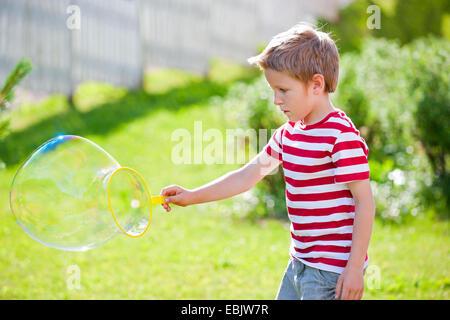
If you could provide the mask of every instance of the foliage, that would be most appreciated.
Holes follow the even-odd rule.
[[[395,39],[399,40],[402,45],[410,42],[417,38],[429,35],[442,36],[449,37],[448,26],[450,15],[450,2],[446,0],[432,0],[428,1],[416,0],[403,1],[401,0],[355,0],[339,11],[339,17],[337,21],[329,21],[325,19],[319,19],[319,25],[321,25],[324,31],[331,32],[336,40],[341,53],[352,51],[360,51],[365,37],[371,36],[379,38]],[[366,11],[370,5],[376,5],[380,10],[380,29],[369,29],[367,25],[367,20],[374,13]]]
[[[106,83],[102,83],[91,81],[80,84],[76,89],[73,95],[73,102],[76,106],[78,111],[82,112],[86,112],[93,109],[98,106],[103,104],[112,103],[122,98],[126,95],[127,91],[125,88],[120,88]]]
[[[274,131],[286,121],[286,118],[282,112],[272,104],[272,93],[263,76],[259,78],[251,84],[238,83],[231,87],[227,95],[223,100],[223,106],[227,113],[228,118],[242,128],[251,128],[259,133],[261,129],[266,130],[267,134],[257,134],[257,150],[252,150],[254,154],[260,151],[264,147]],[[245,216],[253,220],[262,217],[285,217],[286,211],[284,196],[284,179],[281,168],[267,176],[252,189],[246,193],[238,197],[235,206],[236,210],[241,216]],[[251,148],[256,146],[248,146]]]
[[[257,75],[257,69],[246,66],[243,66],[232,61],[226,59],[220,58],[212,58],[209,64],[208,71],[206,75],[207,80],[215,82],[224,84],[228,83],[229,84],[237,79],[252,78]]]
[[[143,87],[146,92],[150,94],[160,94],[165,93],[169,91],[174,88],[179,87],[185,86],[192,82],[197,82],[202,81],[201,76],[193,73],[184,72],[176,69],[153,69],[144,75]]]
[[[25,59],[22,59],[17,63],[15,67],[8,76],[0,92],[0,138],[5,135],[9,125],[10,119],[3,115],[7,108],[7,104],[11,103],[14,98],[14,87],[30,72],[32,67],[31,62]]]
[[[32,67],[30,62],[24,59],[19,61],[13,70],[8,76],[3,87],[0,91],[0,108],[4,108],[6,102],[12,102],[14,97],[14,93],[13,88],[30,72]]]
[[[417,102],[417,107],[414,113],[415,123],[417,129],[415,135],[421,142],[432,167],[435,179],[432,186],[431,201],[440,207],[440,211],[449,210],[450,204],[450,127],[450,42],[431,38],[417,41],[410,47],[413,62],[412,67],[413,72],[416,76],[412,78],[410,94],[416,96]]]
[[[377,206],[377,212],[380,216],[401,221],[402,216],[422,212],[433,203],[437,205],[447,190],[443,184],[447,180],[437,177],[432,155],[427,144],[431,138],[435,146],[440,143],[439,147],[433,148],[439,155],[435,158],[444,159],[448,158],[448,141],[449,133],[448,126],[449,98],[448,92],[449,42],[442,39],[433,38],[419,39],[406,46],[400,46],[399,41],[368,38],[363,41],[360,54],[344,54],[341,60],[341,68],[340,83],[334,101],[346,111],[355,122],[370,147],[369,155],[373,185]],[[390,162],[389,174],[383,178],[375,172]],[[444,215],[448,215],[448,207],[441,204],[434,209]],[[431,189],[432,197],[435,201],[429,201]]]

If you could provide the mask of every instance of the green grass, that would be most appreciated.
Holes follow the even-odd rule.
[[[174,207],[169,215],[158,206],[154,207],[151,228],[142,238],[134,239],[122,235],[99,248],[83,253],[64,252],[41,245],[26,235],[15,222],[9,208],[9,189],[13,176],[24,157],[55,131],[69,128],[73,134],[81,134],[103,147],[124,166],[132,167],[143,175],[153,194],[157,194],[166,185],[179,184],[192,189],[238,167],[236,165],[174,165],[171,160],[171,149],[175,143],[171,139],[171,133],[178,128],[184,128],[193,133],[194,121],[202,120],[204,132],[209,128],[217,128],[223,132],[234,124],[224,122],[223,109],[210,103],[209,96],[226,92],[227,87],[210,82],[169,80],[184,87],[163,91],[159,82],[156,92],[138,92],[107,95],[106,99],[92,97],[78,102],[79,114],[67,113],[59,99],[39,104],[35,109],[22,110],[20,118],[13,116],[13,132],[8,143],[16,149],[0,148],[0,158],[5,156],[5,150],[14,150],[15,155],[6,157],[7,168],[0,170],[0,299],[273,299],[288,260],[289,230],[287,221],[269,219],[255,222],[239,219],[233,214],[232,199],[184,208]],[[403,225],[389,224],[376,220],[369,252],[371,263],[379,272],[379,286],[366,287],[364,299],[449,299],[450,285],[449,250],[449,223],[424,215]],[[80,271],[80,289],[70,289],[70,267],[76,265]],[[183,90],[186,86],[194,91],[195,99],[184,96]],[[120,112],[119,106],[128,106],[131,115]],[[42,114],[48,108],[52,110],[46,118],[38,111],[40,107]],[[26,143],[27,137],[34,142]]]
[[[368,288],[365,293],[365,299],[450,299],[450,269],[449,262],[450,254],[449,247],[449,221],[440,221],[425,215],[402,225],[384,223],[377,219],[375,223],[369,251],[371,266],[375,266],[380,271],[379,286],[372,289]]]

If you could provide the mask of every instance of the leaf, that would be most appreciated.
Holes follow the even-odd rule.
[[[31,62],[25,59],[21,59],[17,64],[14,69],[9,75],[3,87],[0,91],[0,110],[5,110],[5,102],[10,102],[13,100],[14,96],[13,88],[31,71],[32,67]]]

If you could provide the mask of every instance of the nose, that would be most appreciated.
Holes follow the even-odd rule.
[[[280,106],[278,105],[282,105],[283,104],[282,100],[277,93],[274,93],[274,104]]]

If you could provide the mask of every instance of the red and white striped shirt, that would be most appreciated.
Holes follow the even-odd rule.
[[[347,183],[353,181],[369,179],[369,167],[367,158],[369,149],[350,119],[343,111],[339,110],[330,113],[323,119],[315,124],[305,125],[300,121],[296,122],[289,121],[277,129],[265,147],[266,153],[282,162],[286,185],[286,203],[288,215],[291,222],[291,240],[290,255],[305,264],[320,269],[338,273],[342,273],[347,263],[351,248],[355,207],[355,203]],[[369,262],[366,254],[365,268]]]

